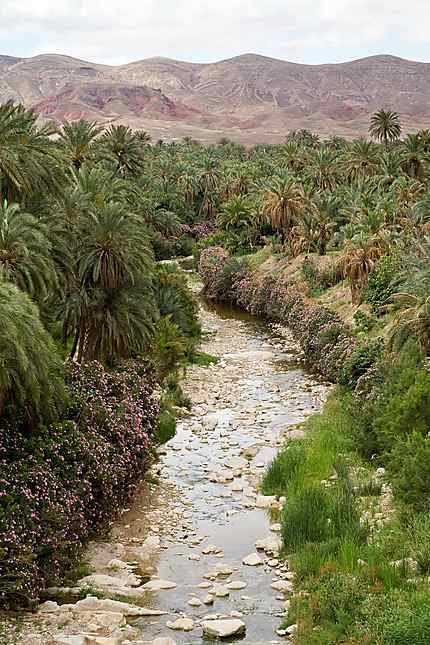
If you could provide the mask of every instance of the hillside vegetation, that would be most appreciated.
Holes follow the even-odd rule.
[[[288,442],[268,469],[262,491],[287,498],[280,518],[285,555],[294,571],[295,593],[287,605],[286,629],[294,625],[296,643],[312,644],[351,643],[427,643],[430,617],[429,566],[430,453],[429,292],[430,245],[427,134],[422,132],[402,139],[398,115],[381,111],[372,118],[371,133],[381,144],[362,139],[349,143],[338,139],[321,142],[309,133],[294,133],[282,148],[265,150],[264,174],[219,205],[216,231],[200,245],[199,264],[206,295],[212,299],[232,303],[260,317],[287,324],[300,343],[306,363],[337,385],[324,410],[305,423],[305,438]]]

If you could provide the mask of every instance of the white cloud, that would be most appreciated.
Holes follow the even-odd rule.
[[[203,61],[215,60],[248,51],[304,62],[333,62],[373,53],[390,53],[430,60],[427,27],[430,17],[430,3],[426,0],[345,0],[122,0],[22,0],[0,0],[0,35],[3,53],[26,56],[48,52],[64,53],[101,62],[118,63],[156,55]]]

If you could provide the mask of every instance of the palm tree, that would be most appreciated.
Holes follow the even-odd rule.
[[[355,242],[350,241],[345,244],[344,250],[340,260],[340,265],[344,278],[349,280],[351,292],[351,299],[353,304],[360,303],[364,287],[366,286],[369,275],[375,266],[376,261],[388,252],[387,244],[384,239],[378,236],[371,238],[366,236],[357,239]]]
[[[397,291],[392,297],[392,308],[396,313],[389,335],[389,343],[393,349],[398,350],[412,337],[417,339],[423,351],[427,354],[430,347],[430,241],[427,237],[422,244],[415,243],[412,251],[403,258],[403,270],[396,279]]]
[[[124,177],[128,175],[132,176],[136,176],[138,172],[142,170],[144,162],[144,154],[146,147],[146,142],[143,142],[140,135],[127,126],[121,125],[111,125],[99,139],[101,156],[107,161],[112,163],[114,169],[114,173]]]
[[[340,183],[339,166],[334,153],[329,148],[320,148],[311,155],[305,174],[315,191],[322,190],[334,190],[336,186]]]
[[[37,307],[28,296],[12,284],[0,281],[0,417],[9,412],[14,418],[23,416],[25,422],[30,428],[38,421],[48,423],[56,418],[59,411],[63,409],[67,399],[63,377],[61,360],[56,352],[53,340],[41,323]]]
[[[303,188],[292,176],[286,175],[278,175],[271,178],[267,185],[262,191],[261,195],[262,205],[262,214],[274,229],[278,230],[284,240],[289,233],[296,220],[302,216],[305,206],[305,198]]]
[[[90,160],[94,157],[95,147],[95,143],[97,139],[104,130],[103,126],[98,125],[96,122],[90,122],[82,119],[74,122],[65,123],[60,133],[60,139],[65,152],[66,159],[71,163],[74,168],[78,170],[82,167],[82,165]]]
[[[56,282],[56,274],[52,256],[52,247],[49,237],[47,227],[39,220],[28,213],[21,211],[20,206],[16,204],[9,205],[6,199],[0,207],[0,279],[13,282],[22,290],[33,296],[45,297]]]
[[[318,231],[318,249],[319,255],[323,256],[326,255],[327,249],[327,245],[332,235],[333,230],[336,225],[336,221],[338,210],[338,203],[336,198],[330,193],[317,193],[314,197],[312,201],[311,211]]]
[[[253,217],[249,201],[246,196],[240,195],[231,198],[223,204],[217,216],[216,222],[218,227],[227,232],[234,231],[241,228],[249,229],[252,225],[252,221]]]
[[[208,217],[213,216],[215,209],[215,205],[217,197],[217,192],[219,185],[219,174],[218,161],[210,155],[206,155],[202,161],[202,166],[199,175],[199,184],[202,195],[202,200],[200,210],[201,213]]]
[[[80,244],[76,245],[74,270],[70,277],[69,285],[60,306],[64,322],[64,338],[73,335],[72,358],[76,355],[79,362],[94,359],[111,360],[115,355],[127,356],[134,351],[143,351],[144,344],[148,342],[156,315],[152,285],[153,265],[152,252],[148,243],[147,230],[143,219],[130,211],[124,204],[109,202],[90,211],[80,224],[77,234]]]
[[[80,280],[85,284],[99,285],[105,289],[115,289],[126,283],[135,284],[139,281],[139,277],[152,272],[152,257],[142,219],[132,213],[123,205],[119,203],[111,202],[100,208],[92,211],[83,227],[83,234],[78,259]]]
[[[397,310],[397,314],[391,326],[388,337],[389,346],[396,351],[400,350],[407,341],[412,337],[417,339],[422,350],[427,355],[430,347],[430,295],[422,296],[409,293],[403,293],[399,292],[392,296],[392,302]]]
[[[371,136],[384,143],[386,149],[388,147],[388,143],[400,139],[401,131],[400,117],[398,113],[388,110],[380,109],[372,115],[370,123],[369,132]]]
[[[346,149],[342,162],[348,179],[353,182],[361,182],[377,173],[379,166],[378,148],[375,144],[363,138],[354,141],[348,150]]]
[[[109,362],[118,357],[124,358],[145,353],[148,348],[154,332],[154,324],[158,315],[155,304],[153,292],[149,281],[143,278],[142,281],[133,285],[124,285],[118,289],[95,289],[89,292],[89,296],[84,315],[80,320],[79,335],[76,345],[78,350],[77,357],[78,362],[87,362],[95,359]]]
[[[57,131],[54,125],[48,123],[40,127],[36,124],[37,115],[20,105],[15,105],[10,101],[0,106],[0,199],[7,199],[9,203],[16,202],[21,202],[38,193],[58,194],[64,182],[63,168],[60,149],[52,137]]]
[[[402,142],[400,155],[402,167],[409,176],[414,179],[423,180],[425,175],[426,165],[428,160],[424,148],[422,138],[417,134],[408,134]]]

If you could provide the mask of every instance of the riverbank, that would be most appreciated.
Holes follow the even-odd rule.
[[[296,426],[321,406],[328,387],[303,371],[301,353],[286,328],[269,329],[251,317],[203,305],[200,314],[207,336],[201,349],[220,360],[207,368],[195,365],[188,368],[182,387],[193,403],[191,415],[179,421],[177,436],[160,450],[160,461],[152,468],[145,484],[136,491],[133,502],[115,525],[109,539],[92,544],[87,556],[91,576],[107,576],[116,580],[115,592],[104,587],[105,594],[117,597],[118,591],[129,604],[163,615],[126,616],[127,628],[118,607],[84,611],[85,605],[59,608],[49,604],[31,619],[16,642],[28,645],[81,642],[84,634],[97,643],[104,637],[113,642],[152,643],[155,638],[170,638],[178,644],[201,644],[203,628],[219,627],[217,618],[230,629],[246,630],[245,642],[253,645],[285,642],[285,637],[277,635],[291,588],[289,569],[279,559],[279,528],[277,519],[282,500],[261,496],[258,487],[264,471],[288,433],[297,433]],[[107,613],[116,613],[117,624],[110,628],[96,625]],[[108,580],[94,577],[78,584],[92,584],[87,593],[95,594],[94,587]],[[132,585],[126,583],[125,571],[139,577]],[[252,564],[243,561],[253,554]]]
[[[272,258],[264,251],[244,259],[231,257],[222,249],[217,247],[202,253],[200,265],[206,291],[213,299],[232,302],[267,319],[281,320],[289,326],[302,347],[306,360],[313,368],[339,384],[324,410],[304,424],[302,439],[287,442],[266,473],[262,488],[266,494],[283,496],[286,501],[281,517],[284,558],[294,572],[295,592],[283,627],[296,626],[295,642],[310,645],[330,645],[338,642],[398,645],[408,642],[420,645],[427,641],[430,622],[430,595],[428,584],[430,569],[429,481],[427,476],[430,450],[428,437],[430,376],[425,358],[415,342],[406,343],[400,351],[394,353],[386,342],[387,329],[385,316],[373,320],[364,308],[341,300],[347,293],[344,284],[332,290],[330,297],[312,298],[303,267],[297,265],[292,271],[286,258]],[[338,315],[336,310],[348,311],[354,327]],[[330,302],[330,310],[322,301]]]

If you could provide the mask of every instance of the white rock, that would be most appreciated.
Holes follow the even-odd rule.
[[[194,622],[191,618],[180,618],[173,622],[168,621],[166,624],[169,629],[181,631],[192,631],[194,628]]]
[[[271,588],[277,591],[279,591],[283,593],[288,593],[293,591],[293,585],[290,581],[284,580],[280,580],[276,581],[271,584]]]
[[[177,584],[171,581],[158,579],[152,579],[143,585],[143,588],[150,591],[155,591],[168,590],[176,588]]]
[[[218,585],[213,588],[212,593],[217,597],[225,597],[229,596],[230,592],[229,588],[226,586],[222,585]]]
[[[108,611],[121,613],[124,616],[130,617],[143,616],[161,616],[166,614],[167,612],[132,605],[122,602],[109,599],[100,599],[89,596],[83,600],[77,602],[73,607],[73,611],[82,612],[108,612]]]
[[[242,457],[238,457],[236,456],[228,459],[224,462],[227,467],[231,469],[242,469],[248,466],[248,461]]]
[[[232,581],[226,585],[228,589],[233,590],[241,590],[247,587],[247,583],[242,581]]]
[[[39,612],[44,613],[54,613],[58,611],[61,609],[57,602],[51,601],[46,601],[46,602],[40,605],[39,608]]]
[[[256,549],[265,551],[267,553],[277,555],[282,547],[282,542],[281,540],[271,536],[264,539],[257,540],[255,544]]]
[[[246,632],[246,625],[240,619],[228,619],[224,620],[210,620],[202,622],[203,634],[211,637],[220,638],[228,638],[232,636],[241,635]]]
[[[258,495],[256,501],[256,507],[264,509],[269,508],[274,505],[277,505],[277,501],[275,496],[268,496]]]
[[[243,564],[249,566],[258,566],[263,564],[263,561],[257,553],[252,553],[243,559]]]
[[[176,641],[168,637],[159,637],[152,641],[151,645],[176,645]]]
[[[210,605],[214,603],[214,597],[210,592],[209,595],[208,593],[204,599],[203,598],[203,603],[207,605]]]
[[[188,605],[192,606],[193,607],[200,607],[202,606],[202,602],[196,597],[194,597],[189,600],[188,601]]]
[[[281,525],[280,523],[276,523],[270,526],[270,530],[273,532],[280,532],[281,530]]]

